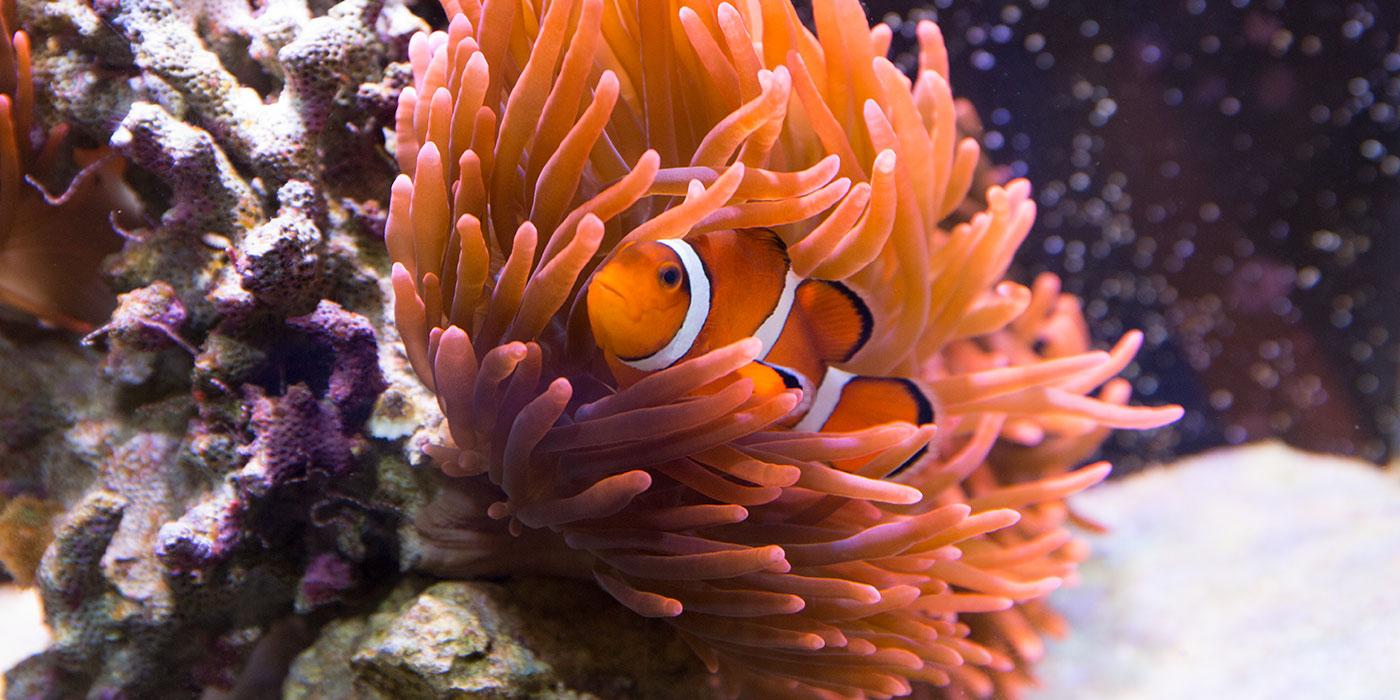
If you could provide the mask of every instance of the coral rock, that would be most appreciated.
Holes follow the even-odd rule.
[[[420,591],[412,583],[404,584],[369,618],[334,621],[294,665],[283,696],[290,699],[352,697],[424,700],[435,698],[710,698],[704,673],[680,643],[659,624],[638,622],[597,592],[576,584],[546,578],[511,581],[508,586],[484,583],[441,582]]]

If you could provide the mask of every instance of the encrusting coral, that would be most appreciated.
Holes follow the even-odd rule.
[[[407,356],[446,416],[441,442],[427,448],[450,480],[418,521],[427,543],[424,567],[446,576],[538,570],[591,576],[617,600],[643,616],[667,618],[729,691],[756,697],[890,697],[942,687],[952,696],[1015,692],[1038,653],[1038,632],[1058,629],[1042,598],[1072,575],[1086,548],[1069,536],[1064,498],[1106,477],[1105,463],[1075,469],[1111,428],[1149,428],[1175,420],[1181,409],[1128,407],[1128,384],[1112,378],[1130,362],[1141,336],[1130,332],[1109,352],[1091,351],[1077,304],[1048,276],[1028,288],[1004,278],[1035,217],[1024,179],[989,188],[982,211],[959,217],[981,156],[975,140],[959,137],[944,44],[932,22],[918,25],[919,67],[912,82],[886,56],[893,37],[888,25],[870,27],[857,0],[816,0],[812,34],[786,0],[615,3],[602,0],[443,0],[448,28],[414,36],[408,47],[414,80],[397,102],[395,153],[403,173],[394,184],[384,238],[394,263],[395,316]],[[868,297],[876,322],[870,340],[843,370],[916,379],[936,404],[935,424],[887,424],[849,434],[797,433],[774,426],[799,401],[795,391],[761,394],[746,380],[703,391],[755,359],[761,347],[752,338],[670,366],[622,388],[601,361],[581,302],[591,271],[626,244],[713,230],[770,227],[786,242],[796,274],[843,281]],[[852,473],[831,465],[857,456],[865,462]]]
[[[98,274],[102,260],[121,246],[109,218],[115,208],[129,219],[141,209],[121,179],[125,164],[108,149],[74,150],[67,142],[68,126],[61,124],[45,133],[36,121],[31,44],[26,32],[18,31],[14,0],[0,0],[0,303],[69,330],[86,331],[106,318],[115,299]],[[46,189],[62,172],[67,149],[81,169],[55,195]]]
[[[104,309],[84,349],[52,354],[48,337],[0,343],[9,371],[0,382],[0,399],[40,388],[33,402],[56,413],[42,421],[5,406],[0,418],[36,434],[0,439],[0,488],[41,494],[67,507],[35,577],[54,636],[51,647],[6,671],[7,697],[186,697],[208,687],[229,687],[267,625],[290,616],[320,617],[400,573],[401,532],[411,531],[402,514],[419,496],[395,445],[369,441],[360,431],[384,386],[377,322],[384,304],[372,262],[383,257],[372,230],[392,172],[379,126],[391,120],[395,78],[384,69],[421,23],[397,0],[316,4],[292,15],[233,13],[236,3],[20,1],[17,13],[36,40],[31,48],[43,120],[73,124],[76,137],[106,143],[128,163],[127,180],[149,207],[150,217],[122,223],[121,250],[107,258],[103,271],[120,301]],[[59,383],[68,371],[90,380]]]

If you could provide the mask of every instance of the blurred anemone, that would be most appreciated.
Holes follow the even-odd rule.
[[[385,236],[393,268],[396,323],[415,373],[436,393],[445,420],[440,442],[427,450],[450,479],[420,519],[427,570],[453,576],[540,571],[591,576],[621,603],[644,616],[667,618],[731,693],[763,697],[891,697],[915,692],[986,696],[1024,683],[1041,634],[1059,630],[1042,597],[1072,577],[1086,547],[1070,538],[1064,498],[1106,477],[1106,463],[1075,469],[1111,428],[1147,428],[1176,419],[1179,408],[1129,408],[1127,383],[1115,380],[1141,341],[1131,332],[1110,352],[1090,350],[1077,303],[1046,276],[1029,288],[1003,278],[1035,215],[1027,181],[988,187],[984,206],[964,210],[981,156],[975,139],[960,138],[943,39],[933,23],[919,24],[920,62],[913,81],[887,60],[890,27],[870,27],[858,0],[816,0],[812,34],[786,0],[614,2],[599,0],[442,0],[450,25],[409,43],[414,85],[402,91],[396,121],[396,156],[403,173],[394,184]],[[937,425],[889,424],[846,434],[792,432],[778,423],[798,403],[797,391],[760,395],[745,381],[703,392],[755,359],[760,343],[749,338],[619,386],[591,338],[583,301],[590,272],[626,243],[746,226],[772,228],[785,240],[798,275],[841,280],[867,296],[877,323],[869,341],[842,369],[917,380],[936,404]]]
[[[115,208],[134,214],[140,207],[122,181],[124,163],[105,148],[91,150],[73,149],[67,142],[68,127],[60,123],[45,134],[36,122],[30,38],[24,31],[13,31],[17,23],[14,0],[0,0],[0,303],[65,329],[84,332],[106,319],[115,304],[115,296],[98,275],[103,258],[121,247],[109,218]],[[71,161],[78,170],[56,195],[48,188],[72,169]]]
[[[0,571],[22,587],[31,586],[43,554],[53,537],[53,519],[63,511],[61,504],[25,493],[9,499],[0,492]]]

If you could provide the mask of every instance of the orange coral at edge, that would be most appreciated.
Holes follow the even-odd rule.
[[[72,331],[85,332],[105,319],[115,304],[114,296],[99,277],[101,259],[121,247],[108,216],[113,207],[126,204],[128,209],[135,209],[121,181],[124,164],[103,148],[91,153],[75,153],[80,171],[60,196],[49,195],[35,177],[54,170],[67,129],[61,125],[41,137],[35,132],[35,97],[29,36],[23,31],[14,31],[15,15],[12,0],[0,0],[0,303]]]

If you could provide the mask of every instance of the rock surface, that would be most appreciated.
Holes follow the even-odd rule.
[[[1095,555],[1081,568],[1082,583],[1057,593],[1052,600],[1071,624],[1071,636],[1049,647],[1038,673],[1045,687],[1030,700],[1109,698],[1117,700],[1327,698],[1363,700],[1394,698],[1400,681],[1396,652],[1400,614],[1400,478],[1365,463],[1299,452],[1274,443],[1208,453],[1089,491],[1072,502],[1083,514],[1112,526],[1112,533],[1094,540]]]
[[[640,620],[585,582],[523,578],[502,583],[409,581],[401,585],[369,616],[338,619],[323,629],[318,642],[296,659],[282,693],[287,700],[325,700],[349,697],[415,700],[433,698],[708,698],[707,675],[683,644],[664,625]]]

